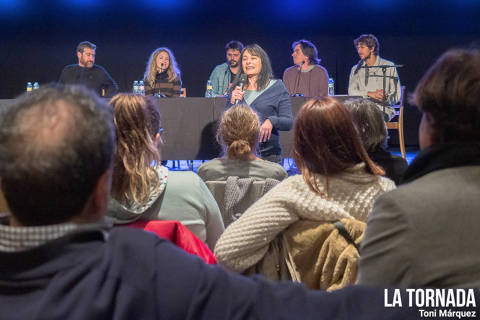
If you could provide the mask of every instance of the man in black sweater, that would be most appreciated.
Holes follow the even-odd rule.
[[[88,41],[83,41],[77,47],[78,64],[67,65],[63,69],[59,79],[59,83],[64,84],[83,84],[96,92],[99,96],[110,98],[118,92],[118,86],[116,83],[106,70],[101,66],[95,64],[96,45]]]

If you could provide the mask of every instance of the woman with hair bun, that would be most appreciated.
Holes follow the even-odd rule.
[[[287,177],[287,173],[281,165],[260,159],[257,155],[259,131],[260,125],[258,117],[254,110],[250,108],[247,104],[242,103],[234,106],[225,111],[221,118],[217,134],[217,140],[222,146],[224,151],[225,157],[221,158],[216,158],[201,165],[198,170],[199,176],[205,181],[225,181],[230,176],[237,176],[240,178],[245,178],[249,177],[258,180],[264,180],[269,178],[281,181]]]

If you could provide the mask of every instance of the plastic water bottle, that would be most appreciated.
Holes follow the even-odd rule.
[[[32,91],[33,87],[32,88],[32,83],[31,82],[27,82],[26,92],[27,91],[28,92]]]
[[[334,80],[331,78],[329,78],[328,81],[328,94],[329,96],[333,96],[335,95],[334,84]]]
[[[212,80],[208,80],[207,82],[206,89],[206,95],[204,95],[208,98],[212,98],[214,96],[213,91],[213,87],[211,81]]]
[[[145,95],[145,89],[144,82],[142,79],[140,82],[139,80],[139,84],[138,88],[139,92],[138,93],[142,95]]]
[[[133,93],[136,94],[138,93],[139,89],[139,85],[137,80],[136,79],[133,83]]]
[[[39,83],[38,82],[34,82],[33,86],[33,90],[38,90],[39,88]]]

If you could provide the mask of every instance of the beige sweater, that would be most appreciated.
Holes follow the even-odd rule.
[[[249,208],[241,217],[227,228],[218,241],[215,248],[215,255],[220,263],[235,271],[240,272],[254,265],[263,258],[272,240],[288,226],[301,219],[317,221],[333,221],[344,218],[356,219],[365,222],[376,198],[380,195],[395,188],[394,182],[386,178],[372,175],[365,171],[365,165],[361,163],[343,173],[329,178],[328,199],[322,197],[310,190],[300,174],[286,179],[266,194]],[[319,176],[317,181],[324,181],[323,177]],[[325,187],[321,182],[321,191]]]

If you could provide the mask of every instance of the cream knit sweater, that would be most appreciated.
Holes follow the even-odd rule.
[[[228,227],[218,241],[215,247],[215,255],[218,261],[230,269],[240,272],[254,265],[263,258],[268,249],[270,242],[287,227],[300,219],[310,220],[322,222],[333,221],[343,218],[354,218],[365,222],[376,198],[380,195],[395,188],[394,182],[386,178],[373,175],[365,172],[365,164],[361,163],[343,173],[329,178],[328,199],[322,197],[310,190],[301,175],[289,177],[271,190],[255,203],[237,220]],[[324,191],[323,176],[317,178],[322,191]]]

